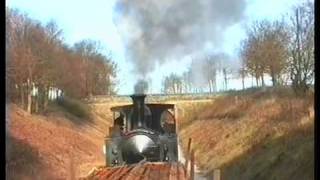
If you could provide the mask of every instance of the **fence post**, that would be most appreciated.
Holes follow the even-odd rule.
[[[190,151],[191,146],[192,138],[189,138],[188,143],[187,149],[187,153],[185,157],[186,158],[185,161],[185,167],[187,171],[188,169],[188,163],[189,159]]]
[[[190,179],[193,180],[194,180],[194,163],[195,165],[194,161],[195,157],[193,156],[195,156],[194,151],[194,149],[192,149],[191,154],[191,160],[190,161],[191,165],[190,163],[191,168],[190,173]]]
[[[192,138],[189,138],[188,143],[188,150],[187,148],[189,154],[190,152],[191,146]]]
[[[174,114],[176,122],[175,123],[176,125],[179,123],[177,122],[179,117],[178,116],[178,107],[176,104],[174,107]],[[178,130],[177,128],[176,130]]]

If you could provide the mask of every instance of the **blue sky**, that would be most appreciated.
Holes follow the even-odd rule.
[[[75,42],[85,39],[91,39],[100,41],[104,48],[106,54],[111,51],[113,59],[118,65],[119,69],[117,78],[119,82],[118,89],[118,94],[129,94],[133,92],[133,88],[136,78],[131,72],[133,67],[132,63],[125,60],[125,48],[123,42],[113,21],[113,6],[117,0],[69,0],[65,1],[61,0],[6,0],[6,5],[12,8],[17,8],[29,14],[30,17],[39,20],[44,23],[54,19],[63,31],[63,36],[66,42],[71,45]],[[236,56],[238,47],[240,42],[245,36],[245,26],[255,20],[266,19],[272,20],[280,18],[291,10],[292,6],[301,1],[297,0],[247,0],[246,17],[243,21],[228,28],[220,35],[225,36],[224,46],[221,49],[232,56]],[[181,73],[186,70],[190,62],[189,60],[182,60],[169,62],[159,67],[150,75],[151,85],[150,92],[155,93],[160,92],[162,78],[172,72]],[[236,88],[242,84],[241,83],[235,83],[231,86]]]

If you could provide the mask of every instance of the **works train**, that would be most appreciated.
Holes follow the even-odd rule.
[[[105,144],[104,149],[106,160],[106,166],[119,166],[129,164],[134,164],[144,160],[144,161],[155,162],[178,162],[178,145],[175,113],[175,106],[172,104],[153,104],[144,102],[146,95],[142,94],[130,96],[134,104],[121,106],[112,107],[114,126],[109,129],[109,134],[105,139]]]

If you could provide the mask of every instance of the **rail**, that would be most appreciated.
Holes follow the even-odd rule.
[[[154,163],[143,161],[137,164],[133,165],[128,165],[120,167],[97,167],[93,168],[85,178],[79,178],[85,180],[98,179],[102,180],[109,179],[148,179],[152,180],[167,179],[171,180],[175,179],[184,180],[197,180],[197,175],[195,161],[195,150],[192,146],[192,139],[189,137],[187,151],[185,155],[186,160],[185,164],[179,163],[170,163],[170,164],[158,162],[159,163]],[[202,177],[202,179],[221,180],[221,173],[220,169],[215,169],[209,173],[205,173],[208,175],[206,177]],[[73,159],[71,159],[71,165],[72,173],[69,179],[71,180],[75,179],[73,163]]]

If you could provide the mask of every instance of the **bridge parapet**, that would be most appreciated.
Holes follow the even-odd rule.
[[[173,100],[197,100],[208,99],[212,99],[222,94],[215,94],[205,93],[203,94],[147,94],[146,101],[147,102],[161,102]],[[117,102],[131,102],[131,99],[129,95],[117,95],[113,96],[102,95],[98,96],[93,96],[84,100],[88,103],[98,103]]]

